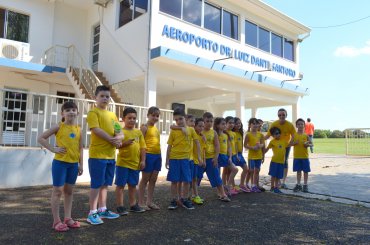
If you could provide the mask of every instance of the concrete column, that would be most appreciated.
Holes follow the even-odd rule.
[[[154,66],[149,65],[149,68],[147,72],[144,87],[144,106],[150,107],[151,106],[156,106],[156,92],[157,78],[155,70],[153,67]]]
[[[251,117],[253,118],[257,118],[258,113],[257,112],[258,109],[256,108],[251,108]]]
[[[292,105],[292,121],[293,125],[295,125],[295,121],[300,117],[300,97],[298,98],[296,103]]]
[[[245,95],[243,91],[235,93],[236,101],[236,116],[240,118],[242,122],[244,122],[246,121],[245,112]]]

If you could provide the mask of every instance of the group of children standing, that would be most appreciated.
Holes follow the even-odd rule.
[[[168,209],[173,210],[180,206],[189,209],[194,209],[194,204],[203,204],[204,200],[199,195],[198,189],[205,171],[212,187],[216,187],[219,201],[230,202],[230,197],[241,192],[258,192],[265,191],[259,184],[259,173],[265,152],[272,148],[273,154],[269,174],[271,178],[271,191],[281,193],[278,187],[278,180],[282,178],[287,147],[294,145],[294,171],[304,172],[304,180],[307,188],[307,177],[310,170],[307,149],[311,144],[307,136],[303,132],[305,122],[301,119],[297,120],[298,133],[289,143],[280,139],[281,129],[273,126],[265,137],[260,131],[263,121],[255,118],[250,118],[245,139],[241,119],[232,117],[213,117],[212,113],[206,112],[201,119],[186,114],[177,108],[172,115],[176,124],[171,127],[165,161],[165,165],[168,170],[167,180],[171,182],[171,199]],[[162,164],[160,144],[160,134],[155,125],[159,121],[160,110],[156,107],[149,107],[147,123],[136,129],[137,112],[131,107],[126,107],[123,112],[124,127],[121,128],[114,113],[107,110],[109,104],[110,94],[109,87],[99,85],[96,90],[96,106],[88,112],[87,121],[91,134],[88,163],[91,180],[89,199],[90,210],[86,221],[93,225],[104,224],[103,219],[115,219],[122,215],[127,215],[128,211],[140,213],[149,210],[159,210],[159,206],[153,202],[154,187]],[[53,189],[51,201],[54,230],[61,232],[80,227],[80,223],[72,219],[71,214],[73,186],[77,178],[83,171],[83,162],[81,129],[75,124],[78,113],[77,106],[72,102],[65,102],[61,108],[62,122],[43,133],[38,140],[40,144],[55,154],[52,164]],[[107,187],[113,184],[115,178],[116,212],[107,209]],[[64,192],[64,220],[62,223],[59,213],[59,201]],[[128,184],[128,193],[129,211],[124,206],[124,197],[123,190]],[[242,170],[240,184],[236,186],[235,179],[239,166]],[[47,140],[52,135],[56,135],[56,147],[51,146]],[[248,164],[242,154],[244,148],[248,150]],[[265,141],[271,134],[274,138],[266,148]],[[120,150],[116,161],[116,149]],[[294,190],[299,191],[300,182]],[[139,180],[140,171],[142,174]]]

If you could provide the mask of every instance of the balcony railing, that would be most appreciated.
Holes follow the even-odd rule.
[[[0,101],[3,101],[3,105],[0,108],[0,120],[1,124],[0,133],[0,145],[4,146],[21,147],[39,147],[37,140],[38,136],[43,132],[61,121],[61,107],[64,102],[68,100],[74,101],[77,105],[79,114],[77,119],[77,123],[81,128],[83,139],[82,138],[84,147],[88,147],[90,142],[90,137],[91,133],[88,127],[86,120],[88,111],[95,106],[95,101],[91,100],[42,94],[19,90],[0,89]],[[110,105],[108,110],[116,112],[118,119],[122,121],[122,112],[125,107],[133,107],[137,112],[137,127],[146,122],[146,117],[148,108],[146,107],[115,103]],[[159,122],[157,126],[162,134],[168,134],[170,130],[170,126],[173,122],[173,114],[171,110],[160,109],[161,113]],[[49,143],[55,145],[55,137],[49,137]]]

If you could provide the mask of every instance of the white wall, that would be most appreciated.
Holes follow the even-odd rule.
[[[114,4],[109,4],[106,9],[101,8],[100,16],[101,20],[101,32],[99,62],[99,71],[105,72],[104,73],[111,84],[124,81],[128,79],[137,77],[141,75],[145,72],[147,66],[148,46],[148,27],[149,15],[145,14],[128,23],[118,29],[118,19],[119,1],[114,1]]]

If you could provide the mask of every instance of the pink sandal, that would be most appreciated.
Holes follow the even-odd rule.
[[[65,225],[70,228],[80,228],[80,222],[76,221],[75,221],[71,218],[65,218],[64,221]]]
[[[60,221],[59,221],[55,223],[54,223],[52,227],[55,231],[60,232],[65,232],[69,230],[68,226]]]

